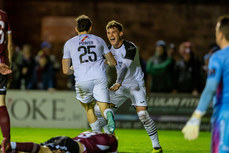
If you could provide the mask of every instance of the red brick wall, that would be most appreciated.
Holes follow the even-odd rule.
[[[159,39],[162,39],[169,43],[174,43],[177,45],[183,41],[190,40],[195,45],[195,53],[201,57],[206,52],[209,45],[215,41],[214,34],[215,23],[218,16],[228,12],[228,5],[207,4],[192,4],[164,3],[146,2],[126,1],[115,3],[112,1],[69,1],[59,1],[55,0],[49,1],[10,1],[4,2],[4,6],[9,15],[10,20],[12,24],[13,33],[13,37],[15,44],[22,45],[25,43],[31,43],[34,47],[34,55],[39,49],[39,47],[42,40],[50,40],[53,44],[53,53],[57,55],[61,63],[62,48],[65,40],[74,35],[74,19],[72,23],[70,20],[81,14],[87,14],[93,20],[93,33],[102,37],[107,41],[105,27],[107,22],[113,19],[120,21],[124,26],[124,30],[125,38],[134,42],[140,47],[140,54],[146,61],[152,54],[155,42]],[[58,78],[67,78],[60,73]],[[64,88],[64,83],[59,86],[59,88]]]

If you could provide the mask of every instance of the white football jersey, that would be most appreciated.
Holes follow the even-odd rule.
[[[117,73],[119,73],[123,60],[126,59],[133,60],[133,61],[128,69],[128,70],[122,83],[122,85],[135,86],[136,84],[136,83],[144,85],[144,74],[141,68],[139,57],[139,54],[137,48],[134,43],[124,40],[122,46],[116,49],[113,46],[109,47],[117,62],[117,66],[116,67]]]
[[[70,39],[65,43],[64,48],[63,55],[63,59],[66,59],[71,58],[74,71],[75,80],[76,82],[80,82],[101,78],[106,78],[106,72],[103,55],[110,52],[104,40],[101,38],[97,36],[90,34],[81,34]]]

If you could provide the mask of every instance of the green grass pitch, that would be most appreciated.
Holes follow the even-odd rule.
[[[199,138],[194,141],[188,141],[183,139],[183,134],[179,131],[172,131],[158,130],[159,139],[165,153],[210,153],[210,132],[201,132]],[[137,130],[133,129],[116,129],[116,135],[118,138],[119,143],[118,150],[119,153],[125,153],[129,152],[134,153],[151,153],[152,149],[151,142],[145,130],[141,129]],[[41,143],[54,136],[58,136],[63,135],[72,137],[76,136],[82,132],[88,129],[54,129],[32,128],[11,128],[11,141],[26,142],[28,141],[31,142]]]

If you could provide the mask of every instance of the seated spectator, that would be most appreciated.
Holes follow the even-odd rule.
[[[42,54],[44,55],[40,55],[39,59],[38,64],[35,68],[33,72],[32,82],[28,86],[29,89],[33,89],[48,90],[52,91],[54,90],[53,83],[53,68],[51,64],[49,63],[49,59],[46,55]]]
[[[27,44],[26,43],[23,47],[22,52],[23,55],[21,65],[20,72],[21,70],[21,89],[28,89],[28,85],[31,83],[34,69],[35,67],[35,59],[32,57],[31,46]]]
[[[174,92],[185,93],[191,93],[196,96],[199,94],[199,91],[201,87],[200,84],[201,80],[200,67],[200,63],[198,59],[195,56],[192,49],[192,45],[191,42],[184,42],[180,44],[179,49],[180,60],[177,61],[175,65],[174,79],[175,83],[175,87]]]
[[[147,79],[148,83],[146,84],[150,84],[150,91],[153,92],[171,92],[173,88],[172,81],[172,73],[173,63],[173,59],[171,56],[171,54],[167,55],[167,51],[165,42],[162,40],[160,40],[156,42],[155,55],[150,58],[147,62],[146,69],[147,75],[148,73]]]

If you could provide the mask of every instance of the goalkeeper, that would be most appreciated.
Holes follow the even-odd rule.
[[[205,113],[211,101],[213,100],[213,113],[211,122],[212,126],[212,136],[211,153],[229,153],[229,15],[225,15],[218,18],[216,26],[216,43],[220,46],[221,50],[213,54],[210,59],[208,67],[208,76],[205,88],[202,94],[198,105],[192,116],[186,124],[182,130],[185,139],[192,140],[196,139],[199,134],[199,129],[201,118]]]

